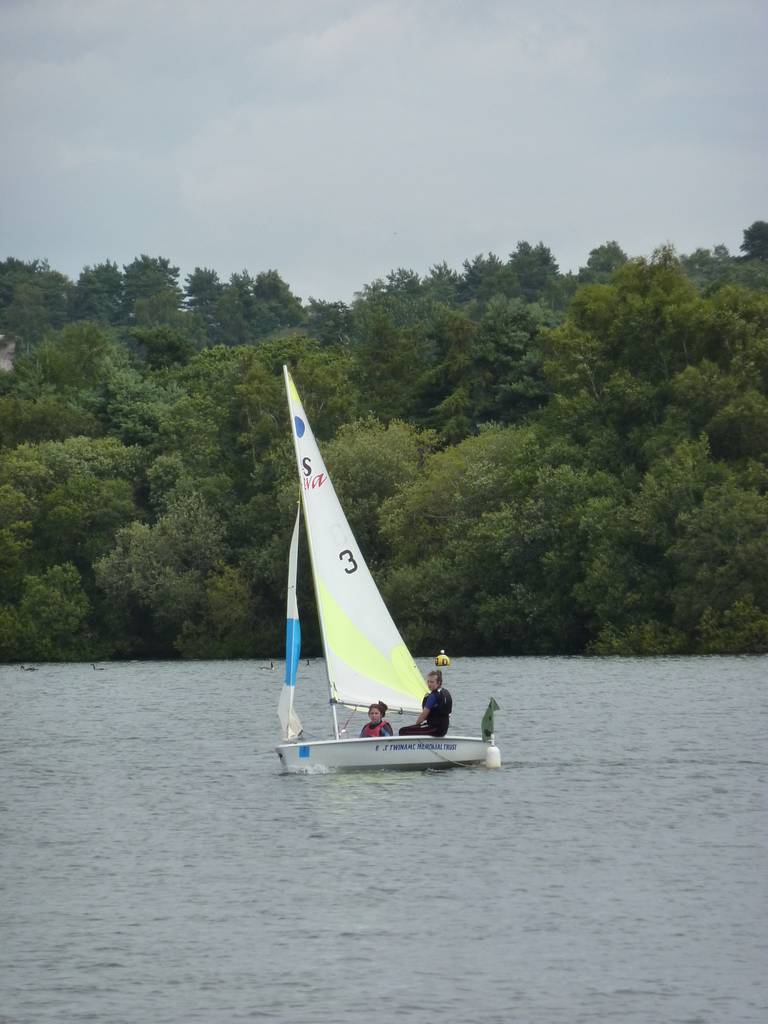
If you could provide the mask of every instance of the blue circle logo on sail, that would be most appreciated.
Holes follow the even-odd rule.
[[[294,418],[296,433],[299,438],[301,438],[305,431],[305,425],[303,421],[300,417],[296,416]]]

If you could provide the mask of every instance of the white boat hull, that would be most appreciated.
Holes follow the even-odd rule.
[[[437,737],[395,736],[388,737],[300,742],[296,741],[282,743],[275,748],[284,771],[298,773],[378,769],[414,769],[443,768],[459,765],[485,764],[489,743],[478,737],[454,736]]]

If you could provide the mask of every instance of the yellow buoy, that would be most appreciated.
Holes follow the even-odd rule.
[[[445,667],[450,666],[450,659],[445,653],[445,651],[441,649],[440,653],[435,657],[435,665],[441,667]]]

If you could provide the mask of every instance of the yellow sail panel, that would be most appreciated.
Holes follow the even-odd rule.
[[[318,593],[328,653],[342,663],[332,670],[331,681],[337,699],[345,703],[371,703],[379,699],[387,699],[404,708],[420,708],[426,685],[405,644],[401,642],[387,654],[370,641],[340,606],[323,582],[318,580]]]
[[[286,377],[290,394],[290,396],[293,400],[293,401],[299,405],[301,405],[301,401],[299,396],[297,390],[290,373],[286,370]]]

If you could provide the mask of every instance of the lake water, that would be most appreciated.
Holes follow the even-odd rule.
[[[40,666],[35,673],[0,667],[2,717],[0,1021],[27,1024],[94,1021],[100,1024],[227,1024],[231,1022],[408,1022],[566,1024],[585,1022],[763,1024],[768,1020],[768,868],[766,658],[598,659],[456,659],[445,680],[455,699],[454,729],[476,733],[488,698],[495,695],[502,770],[282,776],[273,750],[282,664],[221,662]],[[327,735],[323,663],[303,666],[298,706],[309,732]]]

